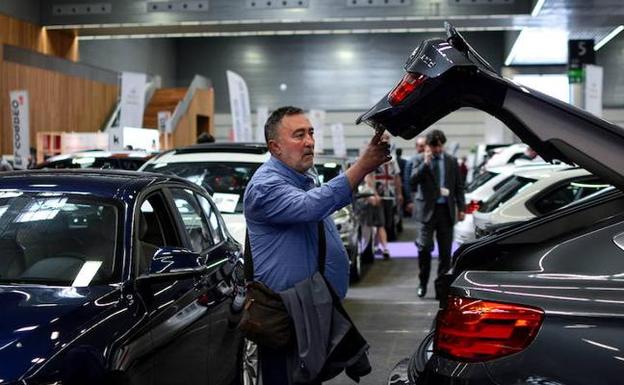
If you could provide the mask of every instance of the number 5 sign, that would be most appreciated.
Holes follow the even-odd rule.
[[[587,39],[585,40],[568,40],[568,64],[571,69],[577,68],[581,68],[583,64],[595,64],[594,39]]]

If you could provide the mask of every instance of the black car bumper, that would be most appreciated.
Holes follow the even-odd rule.
[[[433,355],[425,367],[425,371],[419,374],[412,372],[411,377],[415,379],[415,385],[499,385],[491,377],[485,365],[481,363],[468,363],[453,361]]]

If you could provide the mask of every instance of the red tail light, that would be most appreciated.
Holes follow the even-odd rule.
[[[462,361],[482,361],[494,359],[520,351],[527,347],[537,334],[541,325],[544,313],[540,309],[524,306],[457,297],[450,297],[447,308],[440,311],[437,318],[434,348],[434,352]]]
[[[471,200],[468,204],[466,204],[465,210],[465,214],[470,214],[478,210],[480,206],[480,202],[475,200]]]
[[[388,97],[389,103],[394,106],[399,104],[419,86],[427,79],[425,76],[417,73],[406,73],[402,79],[399,83],[390,93]]]

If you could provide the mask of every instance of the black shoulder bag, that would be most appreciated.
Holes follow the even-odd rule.
[[[244,259],[244,270],[246,283],[246,297],[242,316],[238,327],[247,338],[260,346],[264,346],[276,350],[285,349],[293,345],[296,339],[292,320],[279,294],[261,282],[253,280],[254,270],[248,233],[246,232]],[[325,265],[326,243],[323,222],[318,222],[319,244],[318,270],[323,275]]]

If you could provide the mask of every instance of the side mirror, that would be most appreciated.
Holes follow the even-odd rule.
[[[198,254],[185,248],[177,247],[164,247],[157,250],[151,259],[149,272],[138,277],[137,281],[149,282],[153,283],[173,280],[186,279],[202,275],[208,269],[203,263],[202,257]]]

